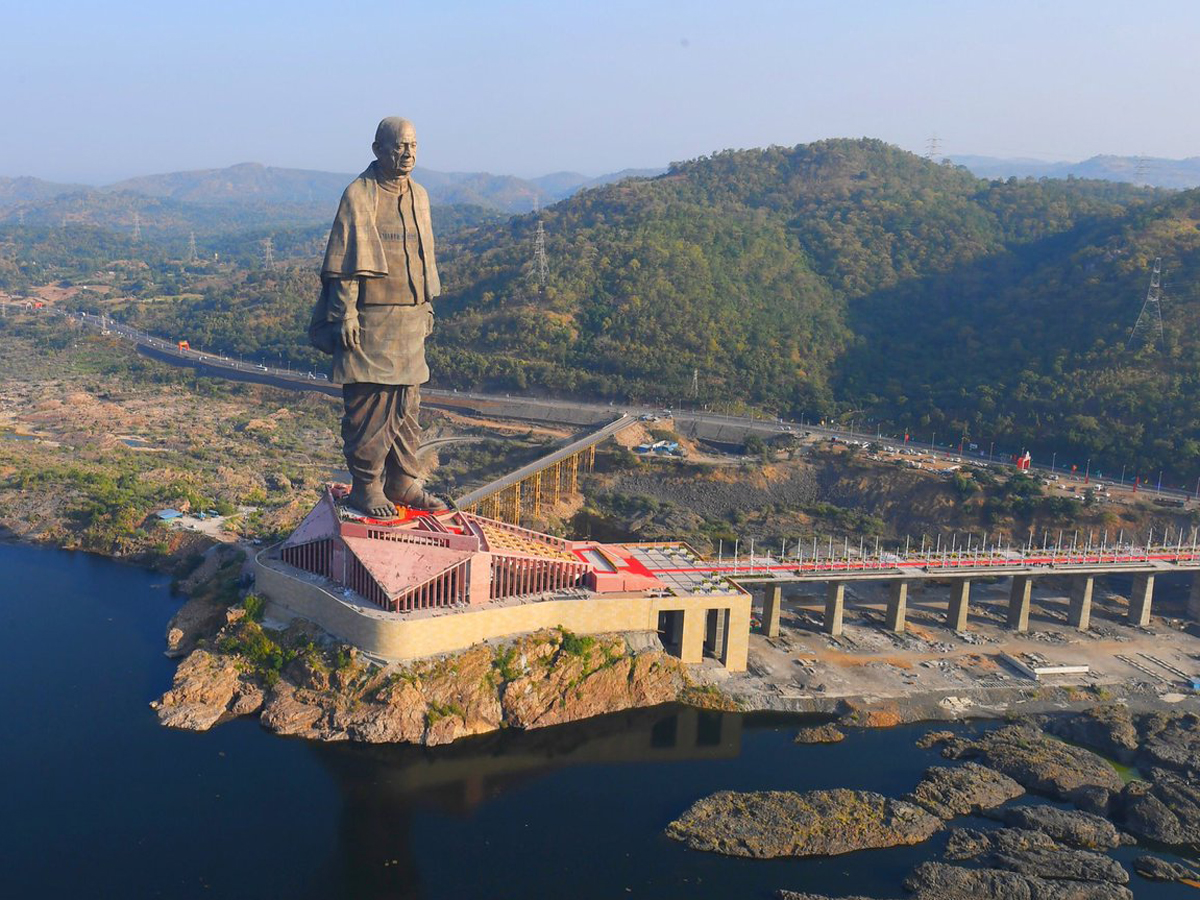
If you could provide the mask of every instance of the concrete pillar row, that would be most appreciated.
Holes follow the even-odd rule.
[[[1029,576],[1023,575],[1013,576],[1007,616],[1007,626],[1019,632],[1028,632],[1033,579]]]
[[[780,630],[780,617],[782,601],[782,585],[776,584],[767,584],[764,593],[762,625],[763,632],[769,637],[778,637]]]
[[[965,579],[951,587],[951,597],[947,617],[947,626],[958,633],[968,630],[968,623],[971,583],[970,579]]]
[[[906,614],[908,585],[907,581],[899,580],[891,583],[889,593],[886,616],[886,626],[888,630],[897,633],[904,633],[906,626]]]
[[[1094,575],[1077,576],[1072,582],[1069,611],[1069,624],[1081,631],[1089,630],[1094,584]]]
[[[828,584],[826,596],[824,627],[825,632],[833,636],[840,636],[843,632],[844,603],[845,591],[845,582],[833,581]]]
[[[1150,574],[1134,576],[1128,616],[1128,620],[1131,624],[1144,627],[1150,625],[1155,576]]]

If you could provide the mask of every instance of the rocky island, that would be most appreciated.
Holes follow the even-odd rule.
[[[280,631],[267,628],[241,607],[229,610],[227,623],[180,663],[172,688],[153,704],[162,725],[202,731],[238,715],[258,715],[263,726],[276,733],[328,741],[396,742],[435,745],[508,727],[526,729],[565,723],[588,717],[687,698],[702,702],[720,702],[719,695],[695,687],[684,665],[661,650],[618,635],[601,637],[579,636],[562,629],[534,633],[509,642],[478,646],[464,652],[407,664],[378,665],[347,645],[334,645],[316,629],[302,621]]]
[[[901,800],[863,791],[759,792],[720,792],[694,803],[665,833],[697,850],[752,857],[827,855],[867,848],[921,843],[943,828],[949,828],[942,861],[920,862],[905,879],[904,888],[918,900],[1131,900],[1130,874],[1109,852],[1138,842],[1192,856],[1200,850],[1200,795],[1195,788],[1200,762],[1195,739],[1197,718],[1193,713],[1136,712],[1112,703],[1077,713],[1033,717],[1022,723],[987,730],[975,737],[933,731],[918,743],[960,764],[930,767],[915,788]],[[1147,854],[1136,858],[1133,869],[1142,877],[1200,886],[1200,875],[1192,865]],[[1102,754],[1120,746],[1125,760],[1139,767],[1128,783]],[[784,889],[777,894],[783,900],[869,900],[861,897],[836,898]],[[968,815],[994,820],[1002,827],[979,829],[956,823]],[[1076,810],[1047,805],[1045,799],[1070,802]],[[1080,745],[1067,743],[1055,734],[1068,736]]]

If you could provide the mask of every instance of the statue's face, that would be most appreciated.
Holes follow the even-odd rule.
[[[397,134],[387,136],[383,141],[374,142],[372,148],[381,170],[386,178],[407,177],[415,167],[417,144],[415,132],[412,126],[405,124]]]

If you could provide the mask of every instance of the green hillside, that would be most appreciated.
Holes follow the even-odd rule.
[[[1200,347],[1186,339],[1200,312],[1198,291],[1200,192],[1172,194],[1112,183],[1071,180],[988,182],[872,140],[731,152],[673,166],[667,175],[584,193],[542,213],[552,265],[544,298],[532,278],[532,216],[449,243],[444,252],[447,286],[435,363],[444,380],[674,402],[692,398],[692,372],[699,370],[699,402],[747,402],[782,414],[873,419],[929,435],[933,432],[1080,455],[1092,453],[1133,470],[1161,464],[1183,473],[1199,467],[1196,441],[1200,412],[1192,386],[1200,367]],[[1150,260],[1165,258],[1167,350],[1127,354],[1124,346],[1147,289]]]
[[[962,437],[1082,463],[1091,455],[1106,469],[1193,479],[1200,473],[1200,345],[1190,337],[1200,325],[1200,191],[1176,193],[1108,182],[1067,179],[987,181],[873,140],[833,140],[790,148],[732,151],[672,166],[665,175],[588,189],[542,212],[550,270],[544,291],[533,277],[535,215],[490,222],[475,209],[453,229],[435,213],[444,289],[429,355],[437,384],[653,402],[759,408],[772,414],[874,423],[946,443]],[[315,263],[321,235],[311,229],[274,242],[290,264],[268,276],[255,268],[256,241],[220,248],[222,259],[243,259],[245,268],[189,291],[187,271],[147,279],[160,294],[192,295],[171,303],[133,303],[115,312],[163,334],[193,336],[193,344],[291,360],[306,369],[320,362],[303,343],[303,323],[316,292]],[[1163,257],[1165,346],[1127,351],[1125,344],[1146,293],[1150,264]]]

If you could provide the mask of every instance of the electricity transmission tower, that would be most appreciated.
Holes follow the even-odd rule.
[[[539,215],[536,228],[535,239],[534,261],[540,296],[544,298],[548,276],[548,265],[545,244],[545,237],[543,223]]]
[[[197,251],[194,231],[190,233],[188,246],[187,261],[190,263],[195,263],[197,258]]]
[[[273,242],[271,238],[267,236],[262,243],[263,249],[264,267],[269,269],[273,267],[274,260],[273,249]]]
[[[1163,346],[1164,335],[1161,308],[1161,258],[1156,258],[1154,262],[1147,295],[1140,313],[1127,343],[1127,350],[1132,349],[1136,344],[1148,342],[1158,349]]]
[[[936,134],[928,139],[926,143],[926,158],[931,161],[935,161],[941,152],[941,143]]]
[[[140,216],[137,212],[135,212],[132,233],[132,241],[136,243],[140,241],[141,237]]]
[[[1149,163],[1148,159],[1143,155],[1138,155],[1135,160],[1135,167],[1134,184],[1140,186],[1147,186],[1146,176]]]

